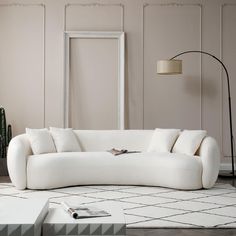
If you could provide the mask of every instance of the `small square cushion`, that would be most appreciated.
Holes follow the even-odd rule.
[[[159,128],[155,129],[155,130],[150,143],[147,151],[150,152],[163,152],[167,153],[170,152],[176,140],[180,133],[180,129],[157,129]]]
[[[26,133],[28,136],[30,141],[33,154],[38,155],[36,154],[51,153],[56,152],[56,149],[51,135],[48,129],[34,129],[26,128]]]
[[[207,134],[208,133],[204,130],[184,130],[180,135],[177,140],[173,148],[173,152],[176,153],[180,153],[190,155],[194,155],[200,146],[201,143],[204,138]]]
[[[80,152],[81,150],[81,148],[77,139],[72,129],[70,128],[65,128],[67,129],[60,128],[50,127],[50,131],[52,135],[57,151],[58,152]]]

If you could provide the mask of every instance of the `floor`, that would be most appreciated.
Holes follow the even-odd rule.
[[[128,229],[127,231],[127,235],[130,236],[156,236],[154,235],[161,236],[171,235],[180,236],[199,236],[197,235],[206,236],[216,236],[224,234],[228,236],[236,236],[236,229],[172,229],[164,228],[154,229],[156,228],[150,229],[142,229],[138,228],[140,229]],[[217,182],[223,183],[227,183],[232,185],[235,186],[236,182],[230,179],[223,178],[219,178]],[[3,182],[10,182],[10,181],[9,177],[4,176],[0,176],[0,183]]]

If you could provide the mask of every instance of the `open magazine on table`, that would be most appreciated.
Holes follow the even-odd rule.
[[[110,216],[112,215],[108,212],[102,209],[98,208],[94,206],[85,206],[81,205],[76,207],[75,206],[71,206],[65,202],[61,202],[61,205],[64,210],[72,217],[75,219],[90,218],[97,217],[101,217]]]

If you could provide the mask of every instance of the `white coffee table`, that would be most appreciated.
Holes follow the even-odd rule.
[[[95,206],[99,208],[103,209],[109,212],[112,215],[107,217],[102,217],[82,219],[74,219],[60,207],[58,208],[53,208],[49,209],[49,212],[43,224],[43,236],[55,236],[74,235],[72,236],[79,235],[110,235],[122,236],[126,235],[126,225],[124,215],[121,207],[117,204],[113,202],[107,202],[103,203],[98,203],[88,204],[91,206]]]
[[[41,234],[42,223],[46,216],[48,212],[49,205],[47,199],[37,199],[33,200],[23,199],[18,198],[0,197],[0,236],[40,236]]]

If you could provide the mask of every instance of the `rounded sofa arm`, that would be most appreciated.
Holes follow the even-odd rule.
[[[15,137],[10,141],[7,154],[7,165],[10,178],[12,182],[18,190],[19,189],[25,189],[27,186],[27,175],[26,171],[27,163],[27,156],[31,155],[32,153],[31,146],[26,134],[22,134]]]
[[[215,183],[217,179],[219,171],[220,165],[220,151],[217,143],[215,139],[211,137],[207,136],[202,142],[199,151],[199,155],[202,161],[202,182],[203,188],[211,188]]]

